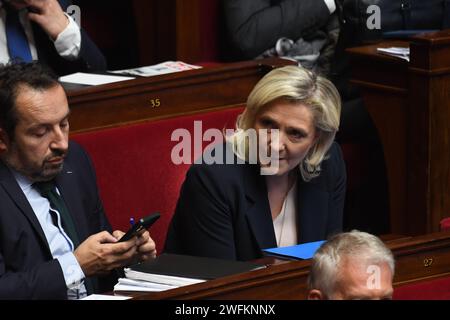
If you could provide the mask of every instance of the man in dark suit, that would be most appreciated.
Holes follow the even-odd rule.
[[[89,158],[80,146],[68,141],[69,125],[69,110],[66,96],[60,84],[37,63],[25,64],[12,64],[0,68],[0,299],[55,299],[80,298],[87,294],[111,289],[106,280],[111,271],[139,260],[146,260],[155,255],[155,245],[147,231],[125,242],[117,242],[124,232],[116,231],[111,234],[111,228],[104,213],[96,184],[95,173]]]
[[[234,59],[246,59],[261,58],[271,56],[278,56],[289,57],[300,62],[302,66],[322,74],[327,75],[330,71],[330,65],[339,32],[339,25],[337,17],[335,0],[254,0],[250,1],[242,0],[223,0],[222,4],[227,36],[229,40],[229,50]]]
[[[37,60],[51,67],[57,75],[61,75],[78,72],[106,71],[106,62],[103,55],[84,30],[80,28],[74,20],[65,12],[72,2],[68,0],[2,0],[0,4],[0,62],[7,63],[10,59],[19,58],[26,62]],[[21,25],[16,33],[25,32],[29,48],[25,57],[17,57],[11,50],[8,41],[18,41],[14,38],[9,37],[10,33],[8,29],[12,18],[18,12]]]

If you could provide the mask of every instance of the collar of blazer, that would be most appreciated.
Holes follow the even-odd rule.
[[[261,175],[259,165],[251,165],[247,164],[244,173],[244,178],[245,192],[248,203],[248,209],[246,213],[248,222],[258,244],[260,249],[276,247],[276,240],[267,192],[265,177]],[[297,194],[297,213],[298,239],[299,243],[320,240],[325,235],[329,201],[329,193],[318,187],[313,181],[309,182],[305,182],[299,174],[297,182],[298,189]]]
[[[246,212],[247,220],[260,249],[276,247],[276,240],[267,193],[267,189],[265,179],[265,177],[260,174],[260,167],[256,164],[244,164],[244,185],[248,208]]]

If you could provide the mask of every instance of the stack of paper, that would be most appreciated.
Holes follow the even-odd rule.
[[[409,62],[410,60],[410,50],[409,48],[401,47],[391,47],[387,48],[377,48],[377,51],[381,53],[389,55],[395,57],[403,59]]]
[[[129,291],[152,292],[157,292],[172,289],[179,287],[179,285],[173,285],[147,281],[143,280],[136,280],[125,278],[120,278],[117,283],[114,287],[114,291]]]
[[[98,294],[93,294],[79,300],[127,300],[132,298],[133,297],[125,296],[108,295]]]
[[[95,74],[91,74],[79,72],[65,76],[59,78],[59,81],[67,83],[72,83],[86,85],[99,85],[112,83],[134,79],[134,77],[115,76],[111,75]]]
[[[108,71],[111,73],[120,74],[122,75],[141,76],[147,77],[152,76],[177,72],[190,70],[202,68],[199,66],[193,65],[180,61],[167,61],[160,64],[142,67],[137,68],[120,70],[114,71]]]
[[[134,265],[129,268],[125,268],[125,274],[126,278],[121,278],[114,288],[115,291],[162,291],[193,284],[201,283],[208,280],[258,269],[266,267],[264,265],[247,262],[181,255],[171,254],[163,254],[155,258],[139,264]]]
[[[155,274],[133,270],[129,268],[125,268],[125,274],[128,279],[132,279],[140,281],[145,281],[158,284],[167,285],[175,287],[194,284],[206,281],[202,279],[197,279],[178,276],[174,276],[159,274]]]

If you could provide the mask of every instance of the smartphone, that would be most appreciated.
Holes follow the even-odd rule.
[[[119,242],[127,241],[138,234],[141,230],[146,229],[147,229],[152,225],[159,219],[160,215],[160,213],[156,212],[156,213],[140,219],[135,223],[133,225],[119,240]]]

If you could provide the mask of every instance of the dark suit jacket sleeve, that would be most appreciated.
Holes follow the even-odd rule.
[[[78,71],[105,71],[107,66],[106,65],[106,60],[101,52],[85,31],[81,28],[81,46],[78,60],[76,61],[80,64],[81,70]],[[72,4],[72,1],[66,0],[60,0],[59,2],[63,10],[67,12],[67,8]]]
[[[193,165],[187,173],[186,179],[182,187],[174,216],[169,229],[165,245],[165,252],[202,256],[216,257],[226,259],[236,260],[236,253],[232,222],[231,211],[227,203],[226,190],[223,186],[227,186],[227,182],[221,183],[217,181],[217,177],[207,165]]]
[[[234,49],[240,53],[242,57],[248,59],[256,57],[266,50],[275,46],[277,40],[282,37],[290,38],[294,41],[311,33],[325,25],[330,15],[329,9],[323,0],[288,0],[282,1],[260,0],[223,0],[222,3],[228,36]]]
[[[81,46],[79,55],[78,60],[82,65],[85,71],[89,72],[96,71],[106,71],[107,67],[106,60],[101,52],[95,44],[89,37],[85,31],[81,28]]]
[[[59,263],[56,259],[45,263],[39,263],[33,268],[25,272],[9,272],[5,273],[5,266],[3,257],[0,253],[0,299],[67,299],[67,290],[64,277]]]
[[[330,202],[329,206],[330,210],[327,226],[327,234],[330,235],[342,231],[343,227],[343,216],[346,188],[346,169],[341,149],[337,143],[333,143],[330,152],[330,157],[327,161],[330,165],[330,178],[329,182]]]

